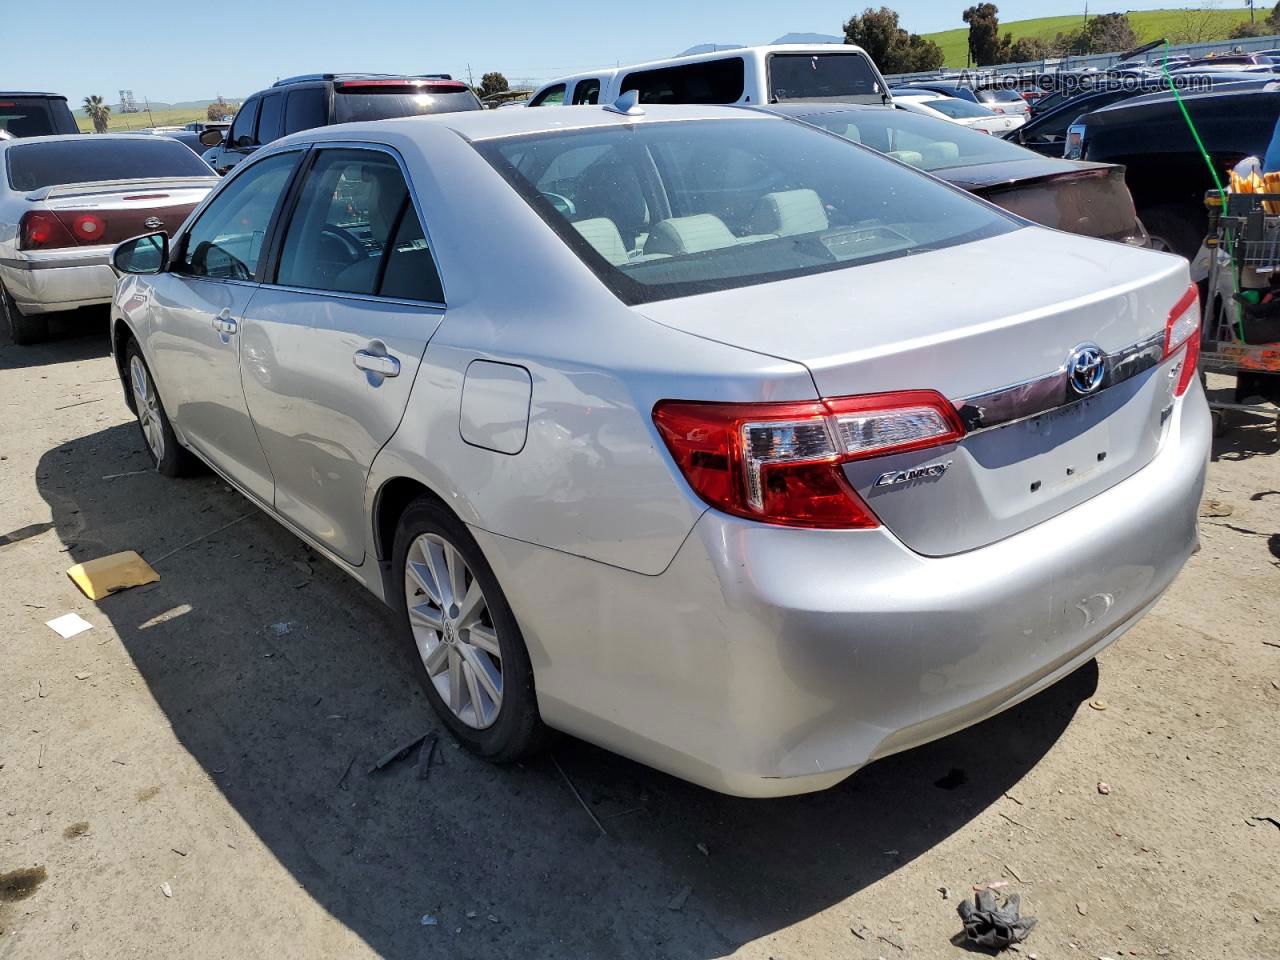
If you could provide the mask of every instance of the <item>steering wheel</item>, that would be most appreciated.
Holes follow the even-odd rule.
[[[562,195],[555,193],[543,191],[541,195],[547,199],[556,209],[559,213],[565,216],[572,216],[576,214],[576,208],[572,200]]]
[[[350,263],[354,263],[364,259],[369,255],[367,248],[348,230],[339,226],[326,224],[320,231],[321,238],[327,238],[344,248],[345,253]]]

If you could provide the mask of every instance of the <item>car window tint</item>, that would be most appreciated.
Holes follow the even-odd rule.
[[[281,285],[359,294],[375,294],[383,258],[409,195],[405,181],[396,161],[381,151],[358,149],[321,149],[307,176],[285,235],[276,280]]]
[[[857,96],[873,96],[879,93],[879,87],[868,60],[860,54],[774,54],[769,59],[769,74],[771,94],[775,100],[833,100]]]
[[[47,141],[36,140],[11,144],[6,151],[9,183],[14,190],[25,192],[52,185],[122,179],[212,176],[212,171],[189,149],[168,137],[136,138],[115,138],[84,136],[71,139]]]
[[[285,95],[281,93],[266,95],[261,103],[257,128],[256,141],[260,144],[267,144],[279,138],[283,131],[283,119]]]
[[[243,104],[234,119],[226,143],[230,146],[247,146],[253,144],[253,138],[260,100],[256,97],[252,97]]]
[[[975,118],[989,118],[993,116],[993,111],[982,105],[952,97],[938,97],[930,100],[917,102],[952,119]]]
[[[393,298],[437,302],[444,302],[444,297],[439,275],[422,227],[412,202],[407,200],[393,240],[384,255],[383,275],[377,290],[379,295]]]
[[[563,84],[558,84],[545,90],[539,94],[531,101],[530,106],[535,107],[545,105],[563,105],[566,91],[566,86]]]
[[[300,155],[297,151],[269,156],[241,171],[212,199],[185,237],[180,272],[213,278],[247,280],[255,276],[268,224]]]
[[[327,117],[327,97],[324,89],[312,87],[291,91],[288,95],[285,113],[284,133],[288,134],[325,125]]]
[[[621,85],[620,94],[637,89],[641,103],[701,104],[728,104],[737,102],[743,96],[745,79],[745,62],[740,56],[636,72],[627,75]]]
[[[60,132],[57,128],[48,100],[43,99],[0,96],[0,130],[5,131],[15,137],[27,137],[51,135]]]
[[[600,92],[600,80],[593,78],[578,81],[575,87],[572,101],[573,105],[594,105],[598,104]]]
[[[549,132],[484,140],[472,144],[622,302],[635,304],[784,279],[955,246],[1019,229],[1020,224],[973,198],[808,125],[773,119],[651,122],[632,126]],[[610,148],[579,174],[571,209],[538,191],[540,175],[560,153],[591,146]]]

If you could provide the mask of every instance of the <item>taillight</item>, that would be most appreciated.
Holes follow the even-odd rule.
[[[91,214],[78,214],[72,221],[72,231],[77,238],[86,243],[101,243],[105,230],[105,222],[98,216]]]
[[[663,401],[654,406],[653,418],[682,474],[702,500],[730,514],[776,524],[809,527],[855,529],[877,527],[880,521],[847,482],[841,465],[849,461],[927,448],[960,440],[965,430],[953,406],[935,391],[917,390],[797,403],[728,404],[709,402]]]
[[[1200,349],[1200,313],[1197,287],[1192,284],[1170,311],[1166,325],[1164,349],[1164,358],[1169,358],[1186,344],[1186,350],[1184,354],[1174,395],[1183,396],[1196,374]]]
[[[77,246],[77,241],[58,218],[52,212],[35,210],[26,212],[21,218],[19,224],[19,249],[28,250],[50,249]]]

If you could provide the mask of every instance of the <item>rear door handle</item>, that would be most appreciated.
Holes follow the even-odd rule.
[[[213,319],[212,324],[214,330],[222,334],[233,335],[237,333],[238,327],[237,321],[231,317],[229,310],[225,309]]]
[[[400,374],[400,363],[395,357],[375,354],[365,350],[357,350],[353,356],[353,362],[357,368],[386,377],[394,377]]]

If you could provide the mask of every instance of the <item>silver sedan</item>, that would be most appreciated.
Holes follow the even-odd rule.
[[[127,396],[159,472],[175,476],[201,461],[396,610],[429,699],[451,733],[475,752],[501,762],[528,754],[553,727],[714,789],[754,797],[825,789],[872,760],[942,736],[1019,702],[1093,658],[1147,612],[1193,552],[1211,430],[1195,365],[1199,311],[1185,260],[1039,228],[862,146],[783,118],[714,107],[638,107],[630,97],[611,106],[480,112],[315,129],[272,143],[226,178],[173,240],[147,235],[117,247],[112,339]],[[986,283],[993,262],[1019,282]]]

